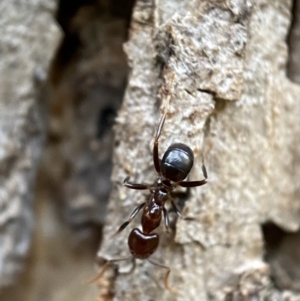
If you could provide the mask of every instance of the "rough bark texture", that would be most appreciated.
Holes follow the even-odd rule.
[[[166,292],[163,287],[164,270],[153,266],[146,261],[138,261],[136,270],[130,275],[121,274],[131,268],[129,263],[120,263],[119,269],[109,269],[100,282],[99,300],[300,300],[299,207],[299,113],[299,86],[292,84],[286,76],[299,83],[299,1],[275,0],[241,0],[221,1],[179,0],[151,1],[137,0],[132,14],[129,40],[124,46],[131,69],[124,104],[117,118],[114,157],[113,188],[104,233],[104,240],[98,256],[109,258],[128,257],[127,236],[130,230],[139,223],[139,217],[121,234],[112,241],[108,238],[130,214],[135,206],[145,200],[148,194],[123,188],[121,184],[126,175],[139,182],[154,182],[155,174],[151,157],[153,137],[162,112],[167,109],[168,115],[160,142],[160,155],[174,141],[184,142],[193,148],[196,160],[189,179],[202,179],[201,154],[204,149],[209,178],[208,185],[190,190],[189,198],[177,200],[188,220],[179,220],[170,212],[173,234],[165,234],[163,225],[158,231],[161,236],[159,248],[152,258],[156,262],[168,265],[172,268],[170,283],[176,292]],[[51,88],[49,113],[42,110],[46,100],[43,83],[59,37],[53,14],[56,2],[31,1],[1,1],[0,71],[0,145],[0,301],[22,300],[26,301],[53,300],[94,300],[95,288],[82,285],[92,274],[95,245],[88,242],[87,237],[99,238],[99,232],[91,236],[91,224],[98,232],[105,215],[105,205],[110,189],[109,175],[111,166],[112,141],[111,118],[121,101],[127,68],[121,45],[125,39],[132,0],[60,1],[58,19],[65,36],[52,67],[49,83]],[[49,135],[38,180],[35,235],[25,273],[17,285],[3,293],[2,287],[12,283],[21,267],[31,241],[34,178],[45,132],[44,119],[49,114]],[[165,88],[171,91],[171,105],[166,108]],[[286,39],[290,45],[288,58]],[[175,78],[171,87],[170,79],[174,74]],[[288,32],[293,15],[292,30]]]
[[[300,219],[299,206],[300,147],[297,140],[300,134],[300,106],[299,101],[300,87],[294,84],[286,77],[287,51],[286,41],[291,19],[291,1],[286,0],[202,1],[198,0],[170,1],[137,1],[133,13],[129,40],[124,46],[131,70],[123,106],[117,118],[115,144],[113,179],[115,186],[109,203],[103,244],[98,255],[105,258],[116,258],[128,256],[126,238],[131,228],[139,222],[139,218],[114,240],[109,240],[109,236],[127,219],[134,207],[146,198],[143,193],[126,189],[119,184],[127,175],[136,182],[153,182],[155,175],[151,155],[153,137],[160,115],[161,103],[168,114],[160,141],[160,154],[174,141],[186,142],[194,151],[195,163],[189,179],[202,179],[201,162],[201,151],[207,147],[205,158],[209,176],[209,183],[202,187],[191,189],[190,198],[185,204],[182,214],[194,220],[177,220],[173,236],[161,232],[161,241],[159,249],[152,257],[154,261],[169,265],[172,269],[170,282],[177,292],[170,293],[163,289],[163,271],[145,261],[139,261],[134,272],[129,275],[121,275],[128,266],[107,274],[99,282],[100,287],[99,300],[299,300],[296,286],[291,285],[298,279],[292,276],[299,274],[299,252],[293,256],[288,252],[287,244],[281,245],[286,252],[284,258],[279,251],[266,262],[264,258],[266,252],[262,228],[265,223],[275,225],[285,231],[296,232],[299,228]],[[283,268],[290,285],[284,285],[284,280],[273,283],[271,277],[279,279],[272,263],[274,259]],[[163,86],[172,90],[171,105],[165,108]],[[170,88],[170,78],[175,74],[174,85]],[[297,245],[299,234],[291,240]]]
[[[54,25],[55,15],[64,35],[58,50],[48,47],[47,51],[52,51],[53,60],[48,78],[47,87],[50,92],[42,99],[41,104],[48,104],[44,114],[48,116],[48,139],[44,146],[42,159],[36,182],[37,190],[35,203],[31,202],[28,210],[35,210],[35,215],[30,214],[30,221],[35,224],[33,239],[28,235],[24,238],[27,246],[32,241],[26,264],[21,277],[10,287],[0,290],[0,301],[19,300],[30,301],[51,300],[55,301],[80,300],[94,300],[96,296],[96,287],[83,284],[93,275],[93,268],[106,206],[110,189],[111,159],[113,143],[111,128],[116,110],[120,105],[126,80],[127,66],[125,55],[121,45],[126,39],[130,10],[118,12],[105,1],[69,1],[60,0],[56,15],[52,9],[48,16],[44,14],[39,26],[47,21]],[[25,36],[23,41],[25,52],[31,47]],[[45,43],[39,43],[39,54],[44,52]],[[24,80],[31,81],[31,75],[24,74]],[[35,151],[41,152],[41,143],[36,145]],[[37,9],[33,4],[30,8],[38,15]],[[8,38],[13,39],[16,33],[12,32]],[[35,35],[44,36],[44,30]],[[32,195],[34,187],[32,184],[30,192]],[[11,254],[14,250],[6,249]],[[43,127],[43,138],[46,131]],[[19,262],[18,269],[22,267]],[[31,182],[31,178],[26,179]]]
[[[74,229],[79,240],[83,240],[90,235],[91,224],[98,225],[103,223],[106,206],[111,188],[111,156],[113,145],[113,137],[112,126],[117,110],[120,106],[126,80],[127,70],[126,59],[121,45],[126,39],[126,23],[124,19],[112,17],[107,10],[95,4],[81,7],[69,21],[66,30],[65,43],[62,44],[51,73],[51,84],[50,107],[51,117],[49,127],[49,140],[43,163],[43,174],[47,176],[56,192],[55,197],[59,196],[59,202],[63,209],[67,220]],[[69,55],[67,49],[72,39],[78,44],[75,53]],[[60,163],[54,165],[50,163],[56,160]]]
[[[0,288],[13,283],[23,266],[22,263],[29,249],[34,220],[32,203],[34,195],[34,182],[37,168],[45,135],[45,92],[42,88],[47,75],[49,64],[58,43],[60,35],[59,30],[53,19],[53,14],[56,7],[56,1],[15,1],[5,0],[0,3],[1,16],[0,21],[1,34],[0,39],[0,140],[0,173],[1,177],[0,186]]]

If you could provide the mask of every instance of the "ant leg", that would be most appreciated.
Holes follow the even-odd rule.
[[[132,261],[131,259],[132,264],[131,268],[127,271],[121,272],[118,273],[121,275],[128,275],[133,274],[131,273],[135,270],[136,266],[136,261],[135,257],[131,256]]]
[[[183,217],[182,215],[173,201],[172,199],[171,201],[172,207],[178,217],[186,221],[192,221],[195,219],[193,218],[187,217]]]
[[[130,217],[127,221],[122,224],[116,232],[116,233],[113,234],[111,238],[115,236],[125,229],[135,217],[139,212],[146,204],[145,202],[141,204],[136,207],[130,216]]]
[[[179,182],[178,185],[182,187],[188,187],[186,188],[191,187],[189,188],[194,187],[195,187],[203,185],[207,183],[207,181],[205,178],[204,180],[196,181],[189,181]]]
[[[208,177],[207,171],[205,166],[203,162],[202,167],[202,172],[205,179],[209,178]]]
[[[166,229],[166,232],[169,233],[169,220],[168,213],[165,207],[163,207],[164,221]]]
[[[128,272],[123,272],[122,274],[130,275],[128,274],[130,274],[135,270],[136,266],[136,261],[134,257],[132,255],[132,266]]]
[[[117,259],[108,260],[104,265],[103,267],[97,275],[91,279],[86,282],[89,284],[93,283],[97,281],[101,278],[108,267],[113,264],[120,261],[124,261],[129,259],[133,257],[131,256],[129,256],[129,257]]]
[[[208,179],[207,172],[205,165],[203,163],[202,167],[202,171],[204,176],[204,179],[199,181],[187,181],[179,182],[178,185],[182,187],[195,187],[203,185],[207,183],[207,177]]]
[[[124,186],[131,189],[139,190],[143,190],[150,189],[151,187],[150,185],[142,183],[129,182],[129,177],[127,177],[124,179],[123,186]]]
[[[132,213],[129,219],[121,225],[117,231],[111,236],[111,238],[115,237],[117,235],[125,229],[135,217],[139,212],[146,204],[145,202],[141,204],[136,207]]]
[[[178,209],[173,200],[171,200],[171,204],[174,211],[179,218],[182,218],[182,216]]]
[[[150,263],[156,266],[163,268],[167,270],[165,275],[164,282],[165,289],[170,290],[168,291],[173,291],[171,287],[169,286],[168,281],[169,275],[171,271],[170,267],[160,264],[154,262],[149,259],[147,259]]]

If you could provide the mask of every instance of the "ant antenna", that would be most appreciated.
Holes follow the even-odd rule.
[[[169,85],[167,85],[169,86],[164,88],[164,92],[166,93],[167,97],[166,96],[166,101],[165,101],[166,103],[164,107],[164,114],[163,118],[165,119],[170,103],[173,92],[174,84],[175,73],[172,73]]]

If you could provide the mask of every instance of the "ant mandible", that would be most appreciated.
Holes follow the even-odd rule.
[[[168,278],[171,270],[169,267],[153,262],[149,258],[156,250],[159,244],[159,235],[152,232],[160,225],[163,213],[165,227],[168,232],[169,222],[168,213],[164,205],[169,199],[176,214],[181,218],[181,215],[171,196],[172,191],[178,186],[188,188],[200,186],[207,183],[207,172],[204,164],[202,161],[202,171],[204,176],[204,180],[194,181],[184,181],[190,172],[194,161],[194,154],[190,147],[182,143],[175,143],[170,145],[160,161],[158,148],[159,146],[159,140],[166,117],[167,113],[166,110],[160,121],[156,134],[153,147],[153,161],[155,169],[158,175],[156,180],[153,185],[141,183],[130,182],[128,177],[124,180],[123,185],[128,188],[138,190],[150,190],[150,198],[145,202],[136,207],[127,221],[122,224],[113,236],[118,234],[125,229],[141,210],[143,209],[141,221],[142,231],[135,227],[130,233],[128,239],[128,244],[131,255],[130,257],[119,259],[108,260],[98,275],[89,282],[94,282],[101,278],[108,266],[116,262],[129,259],[147,259],[151,264],[167,269],[164,280],[164,285],[167,290],[172,290],[168,284]]]

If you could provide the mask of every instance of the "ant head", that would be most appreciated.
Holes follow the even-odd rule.
[[[190,171],[193,165],[194,158],[193,151],[186,145],[182,143],[175,143],[170,146],[165,153],[161,161],[161,172],[164,177],[174,182],[178,182],[182,181],[186,178]]]

